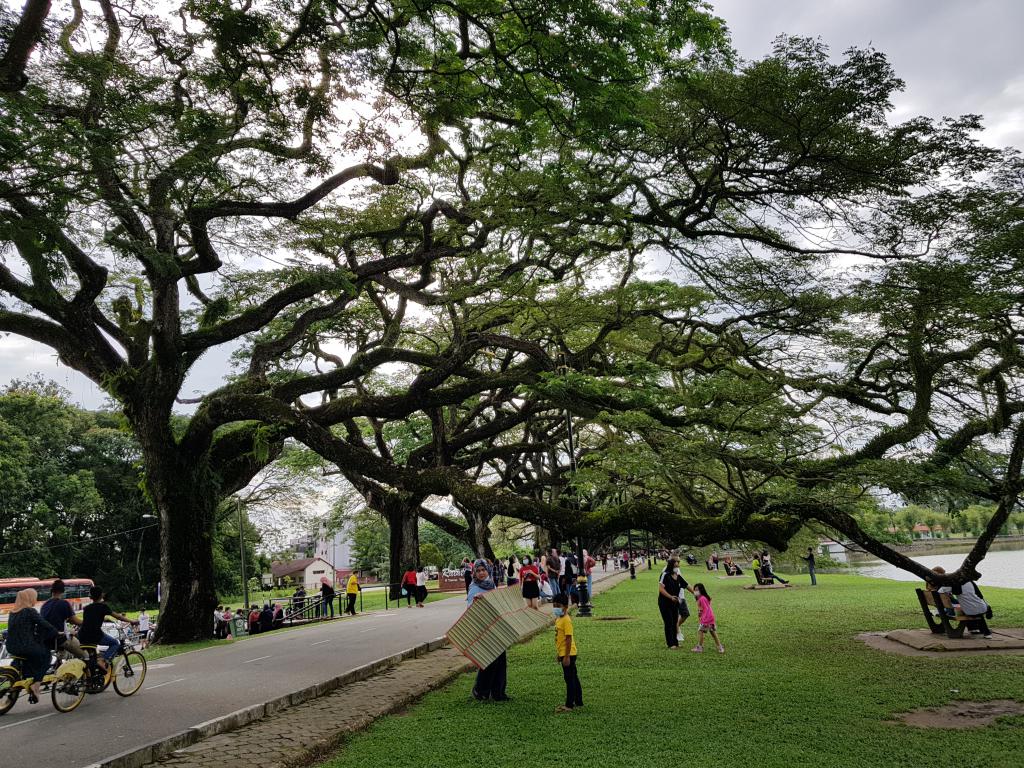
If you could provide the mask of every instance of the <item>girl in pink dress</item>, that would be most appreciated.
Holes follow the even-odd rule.
[[[699,626],[697,645],[691,650],[696,653],[700,653],[704,650],[703,645],[705,632],[710,632],[712,639],[716,642],[718,653],[724,653],[725,650],[718,637],[715,616],[711,606],[711,599],[708,595],[706,589],[702,583],[696,583],[692,589],[697,601]]]

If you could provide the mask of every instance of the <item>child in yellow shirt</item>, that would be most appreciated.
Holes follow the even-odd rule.
[[[575,708],[583,705],[582,690],[576,667],[577,651],[572,621],[569,615],[569,596],[562,591],[554,596],[553,603],[558,617],[555,622],[556,634],[556,652],[558,661],[561,665],[566,686],[566,704],[556,708],[556,712],[562,713],[571,711]]]

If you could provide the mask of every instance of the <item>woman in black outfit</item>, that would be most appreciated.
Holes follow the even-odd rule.
[[[18,592],[8,620],[7,648],[9,653],[23,658],[22,675],[25,679],[31,678],[35,681],[30,687],[29,703],[36,703],[40,695],[40,684],[50,664],[51,654],[47,646],[37,640],[37,636],[45,638],[47,642],[52,642],[58,633],[55,627],[41,617],[35,606],[37,599],[37,592],[31,588]]]
[[[664,625],[665,638],[668,649],[678,650],[678,619],[680,614],[679,607],[681,598],[680,593],[685,584],[682,578],[677,572],[677,560],[671,557],[667,562],[659,581],[659,588],[658,605]]]

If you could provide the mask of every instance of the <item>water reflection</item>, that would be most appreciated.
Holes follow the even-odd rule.
[[[982,577],[978,582],[982,585],[1007,587],[1024,589],[1024,549],[990,551],[977,568]],[[921,581],[918,577],[885,562],[874,560],[856,560],[851,562],[855,571],[863,575],[900,581]],[[961,552],[921,555],[911,554],[912,559],[929,568],[941,566],[948,571],[956,570],[960,565],[968,549]]]

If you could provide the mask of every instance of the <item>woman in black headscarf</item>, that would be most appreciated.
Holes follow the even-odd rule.
[[[506,653],[504,652],[486,667],[478,671],[476,681],[472,691],[473,697],[480,701],[489,699],[499,702],[511,700],[506,694],[507,672],[507,660]],[[471,604],[477,597],[496,588],[485,560],[479,559],[474,564],[473,579],[469,586],[467,602]]]

